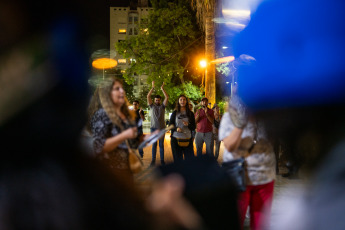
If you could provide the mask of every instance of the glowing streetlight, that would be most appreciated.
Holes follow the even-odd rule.
[[[112,68],[116,66],[117,66],[117,61],[113,59],[107,58],[100,58],[96,59],[92,62],[92,66],[97,69],[103,69],[103,80],[104,78],[104,69],[107,69]]]
[[[201,60],[200,63],[199,63],[202,68],[204,68],[208,65],[207,64],[206,60]]]

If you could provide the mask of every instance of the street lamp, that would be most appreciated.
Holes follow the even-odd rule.
[[[117,66],[117,61],[113,59],[107,58],[99,58],[97,59],[92,62],[92,66],[97,69],[103,69],[103,81],[104,79],[104,69],[107,69],[112,68],[116,66]]]
[[[207,64],[206,60],[201,60],[200,62],[200,66],[203,68],[204,68],[208,65]]]
[[[199,62],[200,66],[205,70],[203,70],[202,85],[201,83],[202,87],[204,87],[205,89],[204,82],[205,77],[205,73],[207,70],[207,61],[203,59],[204,60],[202,60]]]

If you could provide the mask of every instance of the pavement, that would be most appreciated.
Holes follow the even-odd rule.
[[[304,179],[290,179],[282,177],[281,174],[286,173],[287,169],[284,167],[279,167],[279,174],[276,178],[274,188],[274,197],[272,206],[271,221],[271,226],[278,226],[274,221],[284,214],[281,208],[281,204],[283,204],[286,199],[290,199],[298,196],[298,193],[294,193],[291,188],[297,188],[304,185],[305,183]],[[152,156],[152,146],[147,146],[149,147],[144,148],[143,166],[144,170],[134,176],[138,186],[148,193],[150,193],[152,183],[156,176],[155,173],[154,167],[149,167],[151,162]],[[164,142],[165,154],[165,163],[169,163],[173,162],[173,160],[170,143],[170,133],[166,133]],[[221,165],[222,162],[224,149],[224,145],[225,144],[221,143],[219,156],[218,161]],[[249,223],[249,218],[246,218],[244,225],[244,230],[250,230]],[[157,150],[156,165],[160,165],[159,146],[157,146]],[[207,153],[206,152],[206,148],[204,144],[203,154]],[[196,156],[196,149],[194,143],[194,151]]]

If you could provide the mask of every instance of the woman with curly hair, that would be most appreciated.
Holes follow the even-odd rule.
[[[128,109],[128,102],[125,95],[125,91],[121,80],[117,79],[112,79],[112,81],[105,83],[97,88],[91,100],[88,111],[89,123],[89,130],[93,136],[93,148],[98,157],[103,161],[117,174],[131,176],[131,172],[129,166],[129,147],[136,148],[139,143],[138,131],[137,127],[142,125],[141,118],[136,125],[135,118],[135,114]]]
[[[194,114],[189,108],[187,96],[181,95],[178,98],[175,109],[171,115],[169,125],[174,125],[174,129],[171,130],[171,145],[173,156],[175,162],[183,160],[183,154],[185,158],[194,157],[192,132],[196,127],[195,121]]]

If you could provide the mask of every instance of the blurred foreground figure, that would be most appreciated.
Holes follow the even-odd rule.
[[[98,159],[102,161],[116,174],[128,181],[132,179],[132,172],[130,168],[129,155],[130,148],[136,148],[140,142],[140,137],[138,131],[139,127],[142,126],[142,121],[136,122],[135,113],[129,110],[128,103],[122,81],[115,78],[104,81],[102,85],[98,86],[91,100],[88,110],[90,120],[88,125],[89,129],[93,136],[93,146]]]
[[[324,229],[345,229],[345,220],[343,216],[345,209],[345,163],[341,160],[345,153],[345,61],[344,57],[345,45],[345,2],[341,0],[324,1],[320,0],[278,0],[263,2],[253,15],[248,27],[239,34],[234,45],[236,56],[244,54],[254,57],[256,61],[255,65],[238,67],[239,95],[249,108],[266,121],[268,132],[272,138],[281,138],[285,144],[304,160],[304,170],[309,182],[299,196],[300,199],[287,200],[287,205],[282,206],[283,212],[282,218],[272,222],[278,224],[273,229],[313,230]]]
[[[229,112],[225,113],[221,121],[219,132],[219,139],[223,141],[225,147],[223,157],[223,167],[226,168],[226,164],[237,160],[241,158],[245,161],[244,165],[245,171],[245,188],[239,192],[238,201],[238,206],[241,228],[242,230],[248,208],[250,216],[250,230],[260,230],[267,229],[271,213],[271,209],[274,191],[275,173],[275,157],[271,143],[267,139],[265,128],[263,123],[254,116],[246,112],[246,109],[236,94],[233,94],[229,103]]]
[[[80,134],[86,121],[86,110],[89,96],[87,82],[91,43],[90,45],[91,34],[95,28],[91,16],[85,9],[86,5],[81,1],[53,1],[43,4],[38,1],[0,1],[0,30],[2,31],[0,41],[0,130],[1,150],[0,173],[0,229],[81,229],[152,229],[152,217],[146,210],[142,201],[133,188],[113,176],[105,167],[89,157],[79,149]]]

